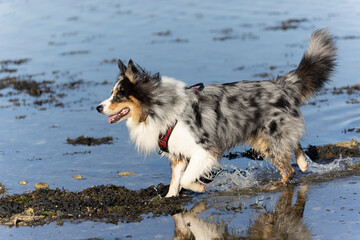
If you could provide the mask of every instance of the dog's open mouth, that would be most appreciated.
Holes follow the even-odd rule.
[[[113,115],[109,116],[107,122],[113,124],[111,123],[115,123],[119,121],[119,120],[130,112],[130,109],[127,107],[124,108],[119,112]]]

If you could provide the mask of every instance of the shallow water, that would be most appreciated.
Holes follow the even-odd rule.
[[[35,81],[50,80],[57,94],[62,93],[67,96],[56,98],[65,105],[57,108],[54,104],[33,105],[33,101],[48,99],[49,93],[36,98],[24,93],[8,96],[9,89],[0,89],[0,137],[0,181],[8,190],[9,194],[35,189],[33,184],[43,181],[49,183],[51,188],[57,187],[75,191],[95,185],[104,184],[124,185],[128,188],[137,189],[160,183],[169,183],[170,171],[168,161],[154,153],[146,157],[137,154],[129,140],[125,124],[108,125],[105,117],[96,113],[94,107],[109,95],[119,69],[111,59],[132,59],[148,70],[185,81],[189,85],[199,82],[209,83],[263,79],[258,74],[266,73],[270,76],[276,76],[293,69],[300,60],[310,35],[314,29],[328,27],[338,37],[339,65],[329,89],[359,83],[360,70],[358,66],[360,51],[360,5],[355,1],[253,1],[249,3],[240,3],[236,1],[177,1],[170,4],[165,1],[144,2],[140,1],[89,1],[85,2],[67,1],[0,1],[0,61],[30,58],[29,62],[19,65],[8,64],[6,68],[17,68],[16,73],[0,72],[0,77],[32,75]],[[209,187],[209,193],[199,197],[198,201],[208,200],[206,214],[216,216],[241,236],[246,236],[246,231],[252,221],[263,213],[261,209],[236,211],[223,209],[232,204],[266,202],[268,211],[273,211],[282,191],[243,194],[234,194],[232,190],[242,188],[248,189],[260,184],[262,180],[277,180],[278,176],[272,166],[243,159],[224,160],[225,168],[230,171],[221,173]],[[359,197],[358,175],[317,183],[309,183],[303,221],[314,239],[359,238],[360,209],[356,203]],[[4,238],[21,239],[25,235],[30,239],[52,239],[101,237],[105,239],[125,238],[129,234],[135,239],[167,239],[173,237],[175,226],[172,216],[144,220],[140,223],[112,225],[102,223],[86,222],[77,224],[67,223],[60,227],[53,223],[40,227],[0,228],[0,235]],[[302,107],[307,129],[302,146],[333,143],[353,139],[360,140],[360,135],[356,131],[344,133],[344,129],[360,128],[360,117],[359,104],[348,104],[349,99],[360,100],[359,93],[334,95],[329,90],[315,99],[314,104]],[[74,146],[66,144],[67,137],[75,138],[81,135],[96,137],[114,136],[114,144],[97,146]],[[270,30],[290,19],[300,20],[295,29],[281,30]],[[63,84],[80,80],[85,81],[73,89],[63,87]],[[120,177],[117,172],[136,171],[134,175]],[[320,171],[331,170],[336,175],[341,169],[328,166]],[[231,172],[244,172],[255,168],[246,177]],[[11,99],[19,99],[20,106],[15,106]],[[78,174],[83,176],[81,181],[71,178]],[[17,183],[22,180],[30,182],[24,186]],[[303,186],[295,185],[294,194]],[[315,166],[309,174],[317,174]],[[300,181],[304,175],[298,173]],[[356,163],[359,159],[349,159]]]

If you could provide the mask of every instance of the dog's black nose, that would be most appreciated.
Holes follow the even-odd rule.
[[[96,109],[100,114],[102,112],[103,108],[103,106],[102,105],[98,105],[96,108]]]

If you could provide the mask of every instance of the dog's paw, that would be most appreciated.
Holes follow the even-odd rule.
[[[195,182],[187,184],[184,184],[183,182],[182,187],[185,189],[190,190],[194,192],[204,193],[206,191],[206,187],[205,184],[198,181]]]
[[[204,193],[206,191],[206,187],[205,184],[198,181],[196,182],[195,182],[193,186],[194,188],[195,189],[190,189],[195,192]]]
[[[303,155],[299,156],[296,160],[297,160],[297,163],[301,171],[304,172],[307,170],[309,164],[306,160],[305,156]]]
[[[171,192],[169,191],[165,197],[165,198],[176,197],[180,194],[179,193]]]

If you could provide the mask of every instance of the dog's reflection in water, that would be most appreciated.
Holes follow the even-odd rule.
[[[303,185],[298,190],[295,204],[292,205],[293,196],[295,191],[294,187],[289,187],[284,189],[273,211],[260,214],[250,225],[246,231],[244,236],[240,236],[244,234],[236,234],[240,232],[229,228],[226,224],[216,223],[207,219],[203,219],[197,216],[206,211],[207,205],[204,201],[197,204],[190,210],[186,212],[173,215],[175,226],[175,235],[173,239],[255,239],[297,239],[302,240],[309,239],[313,236],[307,227],[303,222],[303,216],[308,189],[308,185]]]
[[[225,234],[223,225],[214,223],[213,221],[209,221],[209,218],[205,219],[197,217],[207,209],[207,205],[205,201],[198,203],[192,208],[188,211],[184,213],[181,213],[173,215],[175,226],[175,235],[173,239],[187,239],[185,240],[192,239],[221,239]]]
[[[292,207],[292,203],[294,192],[294,188],[292,187],[283,191],[277,203],[274,211],[265,213],[258,216],[254,222],[250,226],[248,230],[248,239],[311,239],[312,235],[305,224],[303,222],[303,216],[308,188],[307,184],[300,187],[297,193],[297,198],[295,203]]]

